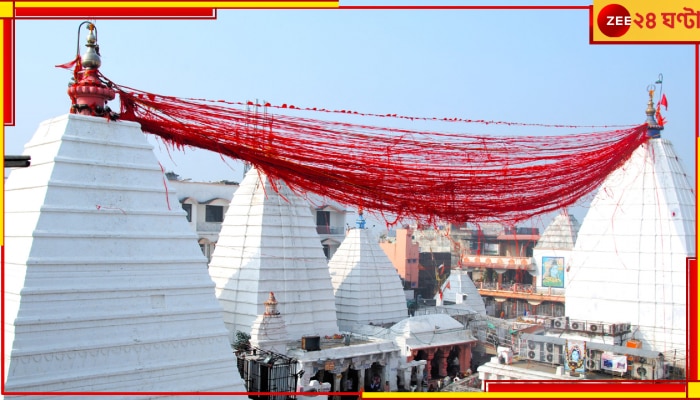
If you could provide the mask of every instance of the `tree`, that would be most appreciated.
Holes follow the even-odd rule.
[[[234,343],[234,347],[237,352],[244,352],[250,350],[250,340],[251,336],[241,331],[236,331],[236,339]]]

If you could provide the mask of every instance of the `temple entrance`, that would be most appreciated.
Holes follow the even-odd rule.
[[[419,383],[423,381],[423,384],[427,384],[430,365],[426,365],[424,369],[423,370],[423,376],[417,376],[416,379]],[[415,361],[427,360],[428,358],[427,352],[424,350],[419,350],[414,358]],[[416,367],[414,367],[414,368],[417,374],[418,371]]]
[[[341,384],[341,392],[359,392],[359,374],[357,370],[349,368],[343,373],[343,378]],[[359,397],[355,395],[351,396],[345,395],[341,396],[341,400],[354,400]]]
[[[435,353],[433,358],[430,363],[430,375],[431,379],[436,379],[443,376],[440,369],[440,361],[444,358],[444,354],[441,348],[435,352]]]
[[[330,383],[331,387],[330,391],[336,391],[336,388],[334,386],[334,374],[330,371],[323,370],[319,370],[315,375],[310,378],[310,380],[316,380],[321,383]]]
[[[364,390],[374,392],[384,391],[384,382],[381,380],[384,375],[384,366],[377,362],[373,362],[371,366],[366,372],[365,377],[365,386]]]
[[[459,359],[460,351],[459,347],[453,347],[448,355],[447,360],[447,375],[453,378],[459,375],[460,371],[460,363]]]

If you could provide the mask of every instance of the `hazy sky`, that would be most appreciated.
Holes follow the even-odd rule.
[[[644,123],[647,98],[646,87],[664,73],[663,89],[669,101],[665,137],[671,139],[694,186],[695,179],[694,94],[694,48],[690,45],[589,45],[588,10],[239,10],[220,10],[216,21],[152,21],[96,20],[104,74],[119,84],[164,95],[237,101],[256,100],[323,108],[434,117],[453,117],[539,123],[592,125]],[[6,154],[20,154],[41,121],[69,112],[70,103],[66,91],[71,72],[53,67],[74,58],[79,20],[59,21],[16,21],[16,127],[5,128]],[[242,180],[241,164],[202,150],[169,150],[160,142],[151,138],[163,167],[193,180]],[[510,134],[566,134],[578,131],[511,128],[488,130],[480,125],[415,123],[417,129]],[[311,114],[315,118],[337,118],[327,114]],[[82,53],[86,31],[82,31],[80,43]],[[119,109],[115,100],[109,106]]]

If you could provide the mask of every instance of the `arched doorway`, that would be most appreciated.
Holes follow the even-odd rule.
[[[374,362],[368,370],[365,376],[365,391],[383,391],[384,386],[384,382],[382,382],[384,367],[378,362]]]

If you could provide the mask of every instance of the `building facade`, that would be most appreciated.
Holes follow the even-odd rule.
[[[197,232],[200,248],[209,261],[218,241],[222,223],[233,195],[240,185],[236,182],[230,181],[208,182],[199,182],[181,178],[173,172],[169,172],[165,174],[168,179],[168,186],[175,192],[183,210],[187,213],[186,217],[192,230]],[[337,203],[321,201],[318,197],[309,196],[307,200],[311,211],[316,221],[316,231],[323,246],[323,251],[329,261],[344,239],[347,226],[346,219],[349,211]]]

